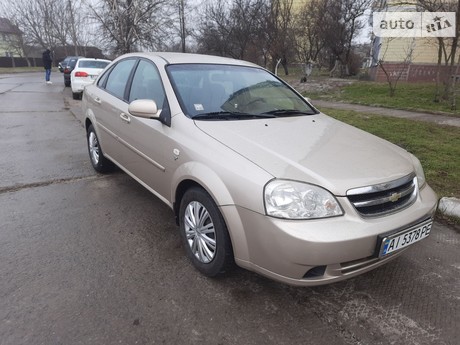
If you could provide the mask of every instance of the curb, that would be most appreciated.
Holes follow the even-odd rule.
[[[452,197],[450,198],[444,197],[439,201],[439,205],[438,208],[440,212],[448,216],[450,216],[455,217],[460,219],[460,199]]]

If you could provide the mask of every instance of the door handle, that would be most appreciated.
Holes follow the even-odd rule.
[[[96,103],[101,104],[101,99],[98,97],[96,97],[92,99],[96,102]]]
[[[130,115],[124,114],[126,113],[122,113],[121,112],[120,117],[122,120],[123,121],[129,124],[131,120],[129,116]]]

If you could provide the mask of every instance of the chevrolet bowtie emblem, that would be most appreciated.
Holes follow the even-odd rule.
[[[393,193],[389,198],[389,199],[391,202],[395,202],[399,200],[401,197],[401,193]]]

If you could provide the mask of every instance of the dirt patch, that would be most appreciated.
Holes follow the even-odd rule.
[[[353,84],[356,80],[333,78],[313,78],[304,83],[300,83],[300,79],[296,80],[288,80],[288,83],[298,91],[301,93],[321,93],[325,92],[329,93],[338,92],[345,86]]]

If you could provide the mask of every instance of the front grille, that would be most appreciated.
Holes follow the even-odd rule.
[[[358,212],[364,217],[374,217],[396,212],[397,211],[410,205],[415,201],[417,193],[416,178],[414,174],[412,174],[397,180],[382,184],[365,187],[356,188],[348,191],[347,196],[350,201]]]

